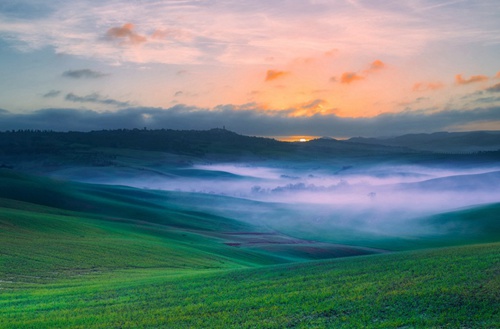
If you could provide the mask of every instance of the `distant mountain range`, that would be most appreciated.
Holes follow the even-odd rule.
[[[356,157],[368,157],[387,160],[387,156],[403,158],[429,156],[433,158],[437,152],[443,156],[485,152],[492,153],[496,158],[500,153],[500,132],[483,131],[456,133],[413,134],[389,138],[352,138],[346,141],[329,138],[321,138],[305,142],[281,142],[270,138],[243,136],[225,129],[214,129],[201,131],[189,130],[174,130],[121,129],[84,132],[61,132],[28,130],[0,132],[0,157],[31,157],[62,156],[66,158],[100,158],[92,161],[105,162],[109,160],[102,154],[108,154],[110,150],[136,150],[154,152],[161,152],[216,161],[240,161],[260,159],[291,160],[313,160]]]
[[[395,137],[381,138],[366,138],[358,137],[349,139],[348,142],[362,143],[365,144],[380,145],[402,147],[410,148],[414,150],[437,152],[438,153],[468,153],[484,151],[495,151],[500,150],[500,131],[474,131],[472,132],[439,132],[428,134],[409,134]]]

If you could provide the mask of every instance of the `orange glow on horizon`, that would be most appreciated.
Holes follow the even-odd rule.
[[[268,136],[268,138],[273,138],[279,141],[286,142],[307,142],[316,139],[321,138],[321,136],[304,136],[300,135],[296,136],[297,135],[294,135],[290,136]]]

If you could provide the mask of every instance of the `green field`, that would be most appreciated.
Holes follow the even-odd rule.
[[[280,221],[253,222],[240,210],[225,211],[236,216],[223,216],[219,211],[209,212],[210,205],[230,204],[237,208],[277,215],[290,210],[277,205],[202,194],[133,189],[128,187],[94,185],[63,181],[0,170],[0,328],[285,328],[498,328],[500,324],[500,245],[498,222],[499,204],[493,204],[441,214],[424,219],[425,224],[443,227],[442,234],[395,239],[391,236],[368,237],[355,232],[343,232],[333,227],[286,226]],[[312,235],[319,229],[335,232],[329,239],[320,234]]]
[[[0,327],[5,328],[253,328],[315,327],[356,328],[498,328],[500,321],[500,243],[445,249],[340,259],[330,261],[312,262],[247,269],[217,270],[174,270],[166,268],[143,268],[91,274],[43,283],[27,282],[2,291],[0,301]]]

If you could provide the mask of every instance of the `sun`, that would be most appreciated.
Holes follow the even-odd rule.
[[[303,138],[299,139],[299,142],[307,142],[307,139]]]

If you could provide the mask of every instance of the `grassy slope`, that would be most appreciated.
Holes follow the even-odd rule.
[[[216,196],[145,190],[122,187],[70,183],[3,170],[0,174],[0,197],[10,198],[0,202],[0,225],[3,245],[10,244],[19,257],[30,252],[30,244],[36,243],[41,252],[52,254],[50,241],[57,241],[60,250],[70,255],[79,255],[74,251],[83,249],[80,267],[86,270],[108,268],[125,268],[134,264],[141,267],[154,266],[166,266],[162,255],[170,255],[179,261],[171,262],[170,267],[226,267],[230,264],[251,265],[266,265],[301,260],[330,258],[375,253],[355,245],[394,250],[404,250],[427,247],[498,241],[500,229],[498,222],[499,205],[441,215],[428,220],[430,225],[443,227],[441,236],[411,237],[377,236],[369,232],[356,231],[307,222],[294,221],[294,226],[283,220],[274,222],[279,216],[290,217],[289,210],[273,209],[259,203]],[[208,213],[216,205],[226,204],[247,211],[235,211],[231,217],[242,218],[249,212],[265,219],[267,227],[254,225]],[[42,264],[46,272],[68,267],[62,262],[43,262],[45,255],[30,256],[29,261],[15,262],[19,267],[22,262],[26,268]],[[312,244],[299,237],[350,245],[351,247],[326,244]],[[192,255],[200,262],[199,266],[182,260],[185,255]],[[207,253],[217,260],[209,264],[200,261]],[[120,248],[125,248],[124,258],[114,256]],[[276,234],[273,230],[285,232],[299,239]],[[259,235],[243,234],[256,231]],[[20,200],[15,207],[13,199]]]
[[[164,198],[175,194],[116,187],[108,187],[60,182],[4,171],[0,177],[0,195],[15,197],[0,199],[0,328],[44,328],[67,327],[83,328],[228,327],[337,327],[341,328],[456,327],[496,328],[499,324],[500,282],[500,244],[482,245],[336,260],[265,267],[258,266],[314,258],[300,253],[301,249],[290,249],[280,245],[269,244],[263,248],[236,248],[223,244],[229,237],[240,243],[248,243],[246,233],[257,228],[238,221],[169,205]],[[496,228],[498,207],[494,205],[476,212],[469,210],[455,214],[465,222],[474,222],[479,214]],[[428,220],[454,225],[454,220],[448,216]]]
[[[442,213],[431,217],[417,218],[406,221],[402,220],[400,224],[394,221],[392,225],[401,225],[401,228],[391,227],[386,223],[382,223],[380,227],[373,226],[370,230],[365,229],[366,218],[374,214],[366,211],[366,215],[362,212],[356,217],[352,217],[352,221],[360,225],[346,225],[336,221],[334,216],[341,218],[342,213],[334,213],[325,220],[317,221],[311,221],[307,213],[310,206],[285,209],[284,207],[274,209],[273,218],[269,220],[269,227],[286,234],[312,240],[396,251],[410,250],[458,245],[495,242],[500,241],[500,203],[475,206],[466,209]],[[404,225],[411,225],[415,230],[405,228]],[[297,219],[286,221],[294,215]],[[384,230],[384,224],[388,229]]]
[[[286,327],[379,328],[498,328],[500,322],[500,243],[350,258],[248,269],[218,271],[172,272],[156,269],[133,270],[86,276],[39,286],[35,285],[4,291],[0,294],[0,327],[5,328],[172,328],[282,328]]]
[[[0,239],[2,247],[0,251],[0,275],[10,281],[14,275],[16,281],[26,281],[72,275],[97,271],[107,271],[128,268],[152,268],[177,269],[224,268],[276,264],[292,261],[292,257],[281,257],[278,253],[274,253],[244,248],[235,248],[224,244],[225,238],[213,236],[210,230],[215,229],[217,225],[209,225],[210,220],[216,222],[223,219],[208,215],[201,221],[195,231],[197,216],[167,215],[175,217],[174,227],[165,224],[168,218],[160,225],[155,223],[118,217],[100,217],[96,215],[62,210],[6,199],[0,199]],[[175,227],[176,222],[180,218],[192,221],[187,227]],[[235,231],[242,230],[240,225],[231,226],[226,223],[223,228],[231,228]],[[243,225],[246,230],[250,227]]]
[[[348,248],[327,244],[314,244],[272,232],[265,228],[195,210],[177,202],[183,199],[189,204],[191,194],[164,193],[156,191],[143,191],[133,188],[77,184],[21,174],[10,171],[1,171],[0,179],[0,281],[42,281],[46,278],[70,276],[97,271],[111,271],[130,268],[196,269],[205,268],[227,268],[276,264],[312,259],[317,259],[375,253],[375,251],[352,247]],[[199,195],[197,201],[210,202]]]
[[[161,267],[167,269],[223,268],[282,263],[290,260],[270,253],[233,248],[224,244],[224,239],[210,236],[210,232],[222,230],[237,231],[253,230],[252,226],[229,219],[186,210],[182,211],[165,206],[161,207],[145,197],[154,198],[154,194],[143,194],[132,189],[120,197],[113,198],[113,193],[121,194],[111,188],[100,190],[96,187],[55,181],[6,171],[0,177],[0,195],[7,198],[0,198],[0,281],[42,281],[46,278],[62,277],[97,271],[105,271],[129,268],[144,268]]]
[[[428,237],[428,245],[435,247],[446,245],[459,245],[467,243],[475,243],[494,242],[500,240],[500,203],[474,207],[437,215],[427,218],[426,222],[442,234],[437,234]]]
[[[40,209],[33,205],[21,203],[12,204],[11,200],[0,200],[0,204],[10,208],[0,208],[0,275],[2,280],[17,282],[45,282],[47,278],[51,279],[90,273],[95,271],[99,272],[130,268],[198,269],[213,268],[231,268],[245,266],[254,266],[258,264],[272,264],[289,261],[279,257],[268,254],[237,249],[226,246],[218,239],[208,237],[201,234],[166,227],[106,221],[85,217],[77,214],[65,213],[58,214],[50,209]],[[18,208],[31,208],[27,212]]]

